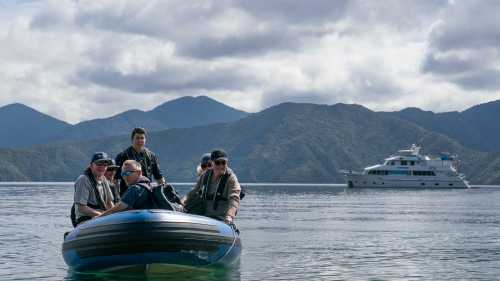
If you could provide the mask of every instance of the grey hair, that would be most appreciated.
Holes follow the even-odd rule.
[[[123,164],[122,169],[123,171],[125,167],[131,167],[135,170],[137,171],[141,171],[141,164],[138,162],[134,160],[126,160]]]

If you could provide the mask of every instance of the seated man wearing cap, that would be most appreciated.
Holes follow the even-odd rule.
[[[109,187],[104,175],[108,166],[112,164],[111,160],[105,152],[98,152],[93,155],[90,164],[83,174],[78,177],[74,185],[75,189],[74,198],[74,203],[71,216],[72,222],[74,226],[82,222],[99,215],[106,210],[113,207],[112,198],[113,198]]]
[[[213,164],[212,169],[207,169],[205,173],[201,175],[193,189],[187,195],[184,204],[185,208],[188,213],[193,213],[208,216],[223,221],[228,224],[232,224],[240,204],[240,198],[241,188],[237,178],[233,171],[228,166],[228,157],[226,152],[222,150],[215,150],[209,155]]]

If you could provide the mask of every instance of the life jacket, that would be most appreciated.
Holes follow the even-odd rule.
[[[188,202],[184,207],[184,209],[187,213],[199,215],[205,215],[207,206],[207,201],[213,200],[214,202],[213,206],[214,210],[217,209],[218,203],[220,200],[227,201],[227,199],[223,197],[226,188],[227,182],[232,173],[228,172],[221,176],[217,189],[214,195],[208,195],[208,190],[211,179],[213,172],[212,170],[209,170],[202,175],[202,185],[199,191],[192,196]]]
[[[228,199],[223,197],[229,177],[231,176],[231,172],[227,171],[225,174],[221,175],[215,194],[211,195],[208,195],[208,191],[211,180],[213,175],[213,171],[212,170],[208,170],[203,176],[202,186],[201,191],[201,196],[205,201],[209,200],[213,200],[214,201],[213,208],[215,211],[217,208],[219,200],[220,201],[228,201]]]
[[[228,170],[225,174],[221,176],[217,190],[215,194],[215,198],[209,196],[208,200],[215,200],[214,209],[218,208],[217,207],[217,201],[227,201],[227,198],[224,198],[223,195],[227,187],[227,182],[230,177],[233,174]],[[204,198],[207,199],[207,195],[208,189],[211,178],[213,171],[209,170],[206,174],[208,174],[209,175],[204,175],[202,190],[202,194],[203,192],[205,193]],[[244,187],[240,186],[241,189],[240,194],[240,200],[242,200],[245,196],[246,195],[246,191]]]
[[[134,156],[139,153],[135,152],[133,147],[130,147],[125,151],[128,159],[137,161],[141,164],[143,175],[151,180],[152,180],[153,173],[152,168],[153,157],[152,153],[149,149],[145,148],[144,147],[144,152],[145,158],[144,156],[144,161],[140,161],[143,159],[138,159]]]
[[[91,168],[89,168],[84,171],[84,175],[88,178],[91,183],[91,187],[93,188],[94,193],[96,197],[97,205],[91,204],[87,202],[87,206],[97,210],[102,210],[103,212],[106,208],[105,207],[105,203],[101,193],[99,191],[97,187],[97,182],[95,178],[90,169]],[[72,225],[75,227],[80,223],[86,220],[92,219],[90,218],[92,217],[84,216],[83,216],[77,219],[76,216],[76,205],[77,204],[73,203],[70,213],[70,217],[72,222]],[[107,185],[104,180],[102,184],[105,189]]]
[[[163,186],[161,185],[155,186],[151,186],[149,179],[142,177],[134,185],[138,186],[145,190],[146,196],[141,196],[136,203],[131,207],[134,209],[154,209],[177,210],[174,206],[173,202],[169,201],[165,195],[163,191]]]

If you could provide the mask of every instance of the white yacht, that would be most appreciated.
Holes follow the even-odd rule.
[[[470,188],[469,184],[465,179],[464,175],[458,173],[457,168],[458,161],[455,156],[444,154],[437,158],[431,158],[428,156],[420,154],[420,146],[413,144],[410,149],[404,150],[399,150],[397,154],[385,159],[384,164],[380,164],[364,168],[364,172],[342,171],[345,175],[348,187],[375,188],[389,187],[394,188]]]

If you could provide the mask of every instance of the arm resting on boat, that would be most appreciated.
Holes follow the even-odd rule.
[[[126,203],[120,202],[115,205],[115,206],[108,210],[107,210],[100,215],[101,216],[105,216],[114,213],[122,211],[128,208],[128,205]]]
[[[92,217],[93,217],[101,215],[101,211],[97,210],[94,209],[86,205],[80,204],[81,203],[76,203],[78,209],[81,214],[86,215]]]

